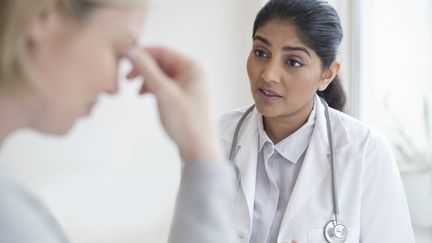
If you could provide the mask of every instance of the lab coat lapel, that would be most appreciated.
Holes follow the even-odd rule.
[[[239,168],[241,181],[241,189],[238,193],[242,194],[246,200],[247,205],[241,205],[241,207],[247,206],[248,215],[240,218],[242,226],[247,226],[247,231],[251,231],[253,211],[255,193],[256,177],[258,146],[258,117],[260,115],[255,108],[244,122],[239,133],[238,144],[236,148],[236,153],[234,159],[234,164]],[[238,121],[233,121],[233,126],[223,133],[222,139],[230,143],[232,143],[234,131]]]
[[[326,150],[327,146],[322,143],[322,135],[318,129],[314,129],[309,146],[304,159],[302,167],[300,171],[295,185],[287,206],[281,229],[285,229],[285,225],[289,224],[299,208],[303,205],[323,181],[329,173],[330,166]]]
[[[286,209],[285,215],[281,227],[281,235],[289,226],[294,216],[303,204],[304,205],[317,189],[330,174],[330,154],[324,107],[317,98],[317,114],[315,126],[305,157],[294,188]],[[338,116],[331,115],[332,134],[333,134],[336,152],[348,143],[349,139],[343,125]]]

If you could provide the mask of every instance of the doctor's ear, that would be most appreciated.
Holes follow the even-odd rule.
[[[44,6],[28,24],[27,28],[25,33],[30,46],[36,46],[46,41],[47,39],[52,38],[52,35],[58,32],[62,28],[61,24],[62,20],[62,16],[59,9],[57,0],[52,0]]]
[[[320,82],[318,90],[323,92],[334,79],[339,73],[341,65],[341,64],[338,60],[334,60],[331,64],[324,72],[320,81]]]

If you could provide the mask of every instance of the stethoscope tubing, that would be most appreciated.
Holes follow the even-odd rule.
[[[335,154],[333,138],[332,131],[331,122],[329,112],[329,108],[327,102],[324,101],[324,99],[320,98],[323,105],[324,105],[325,109],[325,113],[327,130],[329,142],[330,152],[331,174],[332,186],[333,208],[333,212],[335,217],[335,221],[338,222],[339,212],[338,198],[337,187],[337,181],[335,167],[336,167],[335,163]]]

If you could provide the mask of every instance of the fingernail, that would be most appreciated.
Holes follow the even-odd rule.
[[[136,48],[133,48],[129,49],[126,55],[128,59],[133,60],[131,61],[135,60],[136,60],[136,59],[139,55],[139,50]]]

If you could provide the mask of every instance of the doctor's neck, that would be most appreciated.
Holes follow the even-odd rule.
[[[300,110],[294,114],[284,115],[272,117],[267,117],[263,116],[263,126],[266,133],[273,143],[276,144],[283,140],[292,134],[296,131],[302,126],[306,123],[313,109],[313,105],[309,108]]]

